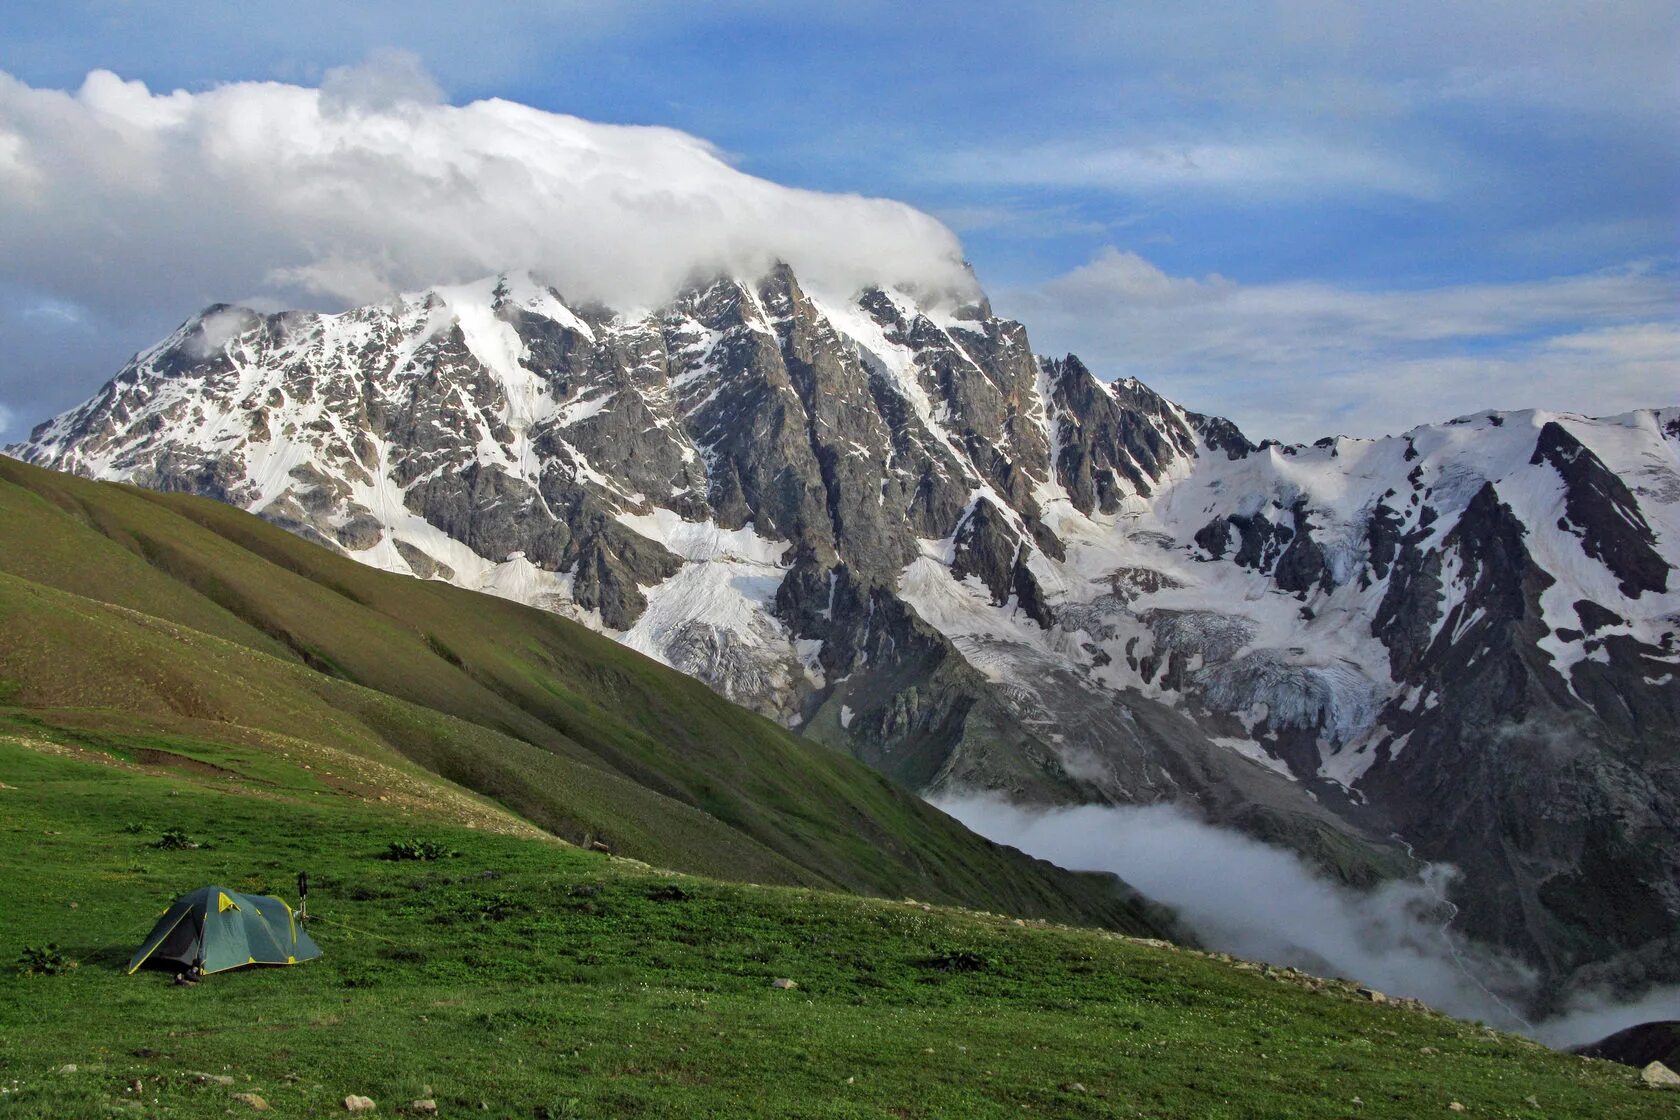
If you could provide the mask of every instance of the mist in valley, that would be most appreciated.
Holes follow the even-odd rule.
[[[1535,972],[1507,955],[1454,934],[1449,927],[1455,911],[1445,894],[1455,872],[1444,865],[1429,865],[1420,876],[1362,892],[1327,880],[1292,852],[1204,822],[1173,806],[1025,809],[989,795],[936,797],[934,804],[980,834],[1068,868],[1113,872],[1154,900],[1172,907],[1206,947],[1242,957],[1358,981],[1392,996],[1416,998],[1451,1015],[1522,1033],[1560,1049],[1592,1042],[1622,1028],[1656,1019],[1680,1019],[1680,988],[1654,989],[1628,1002],[1600,992],[1576,996],[1564,1012],[1538,1021],[1525,1014],[1539,990]]]

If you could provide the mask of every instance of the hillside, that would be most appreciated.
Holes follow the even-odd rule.
[[[565,614],[929,795],[993,794],[1029,806],[1177,803],[1203,819],[1300,852],[1331,877],[1363,888],[1427,862],[1454,865],[1455,930],[1524,960],[1550,997],[1606,983],[1626,991],[1680,979],[1680,672],[1680,410],[1651,408],[1605,418],[1539,411],[1472,414],[1380,439],[1263,442],[1111,372],[1036,354],[1023,325],[994,315],[988,304],[893,288],[827,293],[780,268],[699,280],[658,308],[604,309],[519,272],[429,289],[331,315],[211,306],[129,362],[91,400],[36,428],[12,453],[61,470],[219,498],[372,566],[456,583]]]
[[[340,1116],[345,1095],[370,1096],[384,1117],[429,1098],[443,1116],[556,1117],[760,1115],[822,1117],[1144,1116],[1166,1118],[1427,1116],[1461,1102],[1469,1115],[1560,1118],[1674,1116],[1673,1096],[1637,1089],[1637,1070],[1550,1052],[1530,1042],[1402,1006],[1374,1006],[1343,985],[1096,932],[899,900],[872,900],[797,887],[754,887],[668,873],[544,840],[501,814],[418,781],[387,803],[346,783],[340,756],[300,744],[289,754],[202,746],[198,763],[141,752],[132,742],[17,727],[0,730],[0,903],[5,961],[53,941],[80,966],[53,976],[0,972],[0,1115],[47,1120],[115,1114],[190,1118],[248,1114],[253,1093],[281,1116]],[[325,956],[297,967],[223,973],[184,989],[156,971],[124,976],[121,967],[172,896],[205,883],[292,897],[295,870],[311,872],[310,927]],[[425,838],[456,854],[427,863],[380,859],[393,841]],[[171,831],[199,847],[160,848]]]
[[[1109,877],[1072,874],[982,839],[854,760],[795,737],[673,671],[563,619],[508,601],[371,570],[217,502],[70,478],[0,458],[0,722],[55,741],[104,744],[130,758],[188,768],[225,766],[225,756],[267,767],[300,752],[328,752],[316,780],[370,798],[395,795],[398,783],[530,831],[532,825],[574,843],[595,842],[659,866],[732,879],[917,897],[1152,934],[1166,928],[1165,919]]]

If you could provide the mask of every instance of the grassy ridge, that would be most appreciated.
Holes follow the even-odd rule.
[[[602,839],[618,852],[671,868],[750,881],[832,887],[891,896],[906,895],[1144,932],[1161,930],[1164,918],[1107,879],[1071,874],[989,843],[852,760],[815,746],[722,699],[698,683],[561,618],[502,600],[374,571],[217,502],[77,479],[0,458],[0,700],[63,736],[104,720],[130,735],[188,733],[202,740],[252,742],[281,735],[446,779],[568,840]]]
[[[388,1116],[418,1097],[436,1100],[441,1114],[499,1117],[772,1116],[805,1117],[1382,1117],[1444,1116],[1454,1100],[1475,1116],[1539,1118],[1674,1116],[1672,1098],[1635,1088],[1632,1069],[1568,1057],[1446,1018],[1360,1002],[1346,985],[1317,992],[1198,954],[1155,947],[1099,932],[795,887],[762,887],[675,875],[543,840],[476,800],[428,803],[437,785],[394,783],[390,802],[364,797],[352,756],[296,743],[290,753],[174,736],[160,740],[111,730],[52,738],[14,724],[0,740],[0,967],[27,947],[55,941],[81,966],[61,975],[31,976],[0,968],[0,1115],[39,1120],[104,1116],[219,1117],[251,1111],[234,1093],[257,1093],[281,1116],[339,1116],[345,1094],[369,1095]],[[298,968],[229,972],[184,990],[156,972],[124,977],[120,968],[170,898],[204,883],[289,895],[297,868],[311,870],[313,928],[325,957]],[[431,838],[460,855],[431,862],[388,862],[377,857],[394,839]],[[204,846],[170,851],[154,845],[168,829]]]

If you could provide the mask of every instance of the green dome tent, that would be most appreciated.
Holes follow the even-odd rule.
[[[180,897],[163,915],[129,964],[129,975],[148,964],[165,967],[197,968],[205,974],[256,964],[286,965],[317,958],[321,951],[296,920],[290,907],[277,897],[240,894],[215,886],[206,886]]]

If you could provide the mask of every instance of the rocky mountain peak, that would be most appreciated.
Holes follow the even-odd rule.
[[[1564,897],[1582,850],[1654,852],[1617,868],[1594,855],[1599,881],[1679,920],[1680,594],[1669,575],[1680,556],[1680,408],[1601,419],[1539,412],[1478,414],[1390,438],[1254,444],[1230,421],[1189,411],[1132,378],[1109,382],[1074,356],[1037,357],[1023,325],[997,316],[983,296],[929,297],[881,286],[845,298],[808,289],[782,264],[757,277],[705,277],[655,309],[580,307],[527,273],[446,286],[333,315],[211,306],[134,359],[88,402],[41,426],[11,453],[49,467],[227,500],[369,564],[511,598],[565,614],[926,791],[986,790],[1031,803],[1175,803],[1301,852],[1335,877],[1366,884],[1404,862],[1389,834],[1402,834],[1424,858],[1459,863],[1467,924],[1556,976],[1664,956],[1660,935],[1601,937]]]

